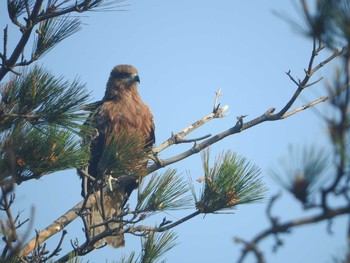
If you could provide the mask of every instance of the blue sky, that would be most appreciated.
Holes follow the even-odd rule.
[[[272,107],[280,109],[293,93],[295,86],[285,74],[289,69],[295,77],[302,78],[311,51],[312,43],[281,18],[273,14],[273,11],[299,21],[301,17],[292,1],[271,0],[267,1],[249,0],[245,1],[153,0],[144,1],[128,0],[122,12],[94,12],[83,18],[84,25],[81,31],[64,41],[39,61],[58,76],[71,80],[77,77],[87,86],[93,100],[102,98],[109,73],[114,65],[128,63],[138,68],[141,81],[139,91],[145,101],[152,109],[156,122],[156,139],[158,144],[169,138],[172,132],[177,132],[211,112],[216,89],[221,88],[223,95],[220,100],[222,105],[229,105],[229,115],[222,119],[213,120],[189,137],[221,132],[233,126],[237,116],[248,114],[247,120],[253,119]],[[238,236],[248,240],[268,226],[264,204],[238,206],[233,214],[200,216],[176,228],[178,245],[166,255],[168,262],[235,262],[239,255],[240,247],[233,242],[233,237]],[[264,181],[269,189],[268,197],[280,190],[269,177],[268,171],[287,150],[288,144],[305,145],[313,144],[322,145],[327,142],[325,128],[315,110],[309,110],[282,121],[265,123],[225,139],[211,148],[213,157],[225,150],[230,150],[244,156],[261,168]],[[26,183],[17,187],[16,208],[24,210],[23,215],[28,215],[31,207],[35,207],[35,218],[32,229],[42,229],[81,200],[80,193],[80,182],[74,170],[47,175],[39,180]],[[332,255],[341,254],[345,248],[345,219],[334,221],[332,235],[327,235],[325,223],[300,228],[282,237],[286,244],[275,254],[271,253],[273,240],[269,239],[261,245],[268,262],[329,262]],[[126,236],[126,249],[104,248],[93,252],[85,257],[83,262],[111,262],[132,251],[140,251],[140,242],[138,238]],[[274,210],[284,221],[301,215],[301,206],[290,198],[289,193],[283,193],[283,197]],[[194,180],[203,176],[199,154],[171,166],[185,177],[190,173]],[[67,228],[69,234],[66,241],[77,237],[83,242],[82,224],[79,218]],[[298,103],[302,104],[323,93],[321,84],[309,89]],[[192,211],[162,213],[156,219],[157,224],[165,216],[173,222]],[[161,154],[162,158],[170,157],[187,149],[188,145],[173,147]],[[5,1],[0,3],[0,25],[2,29],[8,21],[4,21]],[[17,35],[16,28],[9,27],[9,43],[15,43]],[[319,72],[328,75],[334,63]],[[49,243],[54,248],[56,239]],[[194,183],[199,190],[201,185]],[[251,257],[246,262],[253,262]],[[65,247],[69,249],[69,241]]]

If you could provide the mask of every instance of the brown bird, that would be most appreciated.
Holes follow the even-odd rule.
[[[98,201],[91,209],[85,219],[86,223],[86,233],[90,240],[106,230],[120,228],[120,224],[115,222],[101,225],[97,227],[92,226],[100,224],[110,219],[121,211],[128,197],[137,186],[138,182],[138,178],[141,174],[135,174],[135,170],[141,173],[142,169],[135,169],[135,167],[144,167],[143,172],[148,164],[144,160],[140,163],[135,163],[131,165],[134,169],[123,174],[114,174],[110,171],[117,168],[123,164],[113,163],[108,163],[109,158],[105,158],[111,143],[117,144],[131,138],[137,138],[140,145],[132,151],[150,150],[155,141],[155,126],[152,113],[150,109],[142,100],[138,92],[138,85],[140,81],[136,68],[130,65],[117,65],[112,70],[108,80],[104,97],[100,102],[94,104],[94,109],[87,121],[87,125],[96,129],[92,136],[86,138],[83,142],[90,147],[90,159],[88,164],[77,171],[82,179],[82,194],[84,198],[94,193]],[[120,234],[114,234],[96,242],[93,246],[98,247],[106,243],[114,247],[119,247],[124,245],[124,237]],[[116,150],[116,156],[123,154],[117,147]],[[101,196],[95,193],[100,189]]]

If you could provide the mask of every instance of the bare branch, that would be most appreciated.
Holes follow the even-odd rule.
[[[299,112],[309,108],[318,104],[322,102],[324,102],[339,95],[342,92],[349,88],[349,84],[345,86],[336,93],[331,95],[325,96],[324,96],[309,103],[305,105],[303,105],[297,108],[286,113],[282,116],[281,115],[281,119],[284,119],[289,117]]]
[[[173,223],[169,224],[168,225],[153,229],[155,230],[153,231],[159,232],[163,232],[168,230],[189,220],[190,219],[202,213],[198,210],[191,214]]]
[[[50,225],[43,230],[39,232],[38,233],[38,239],[36,238],[31,239],[22,249],[19,254],[20,257],[26,256],[32,252],[38,244],[42,244],[44,242],[52,236],[61,231],[69,224],[77,218],[80,211],[84,202],[84,200],[83,200],[63,215],[57,219]],[[91,207],[95,202],[96,204],[96,200],[92,194],[90,197],[89,195],[89,199],[87,202],[87,207]]]
[[[229,136],[247,129],[266,121],[272,121],[284,119],[293,115],[305,109],[327,100],[335,96],[335,95],[323,97],[291,111],[289,111],[303,90],[319,81],[308,84],[311,77],[320,68],[345,52],[345,47],[340,51],[336,51],[326,59],[314,67],[314,61],[319,51],[323,48],[321,44],[317,46],[316,39],[314,39],[312,52],[304,78],[302,81],[291,76],[290,71],[287,74],[297,88],[292,97],[278,113],[274,114],[274,108],[269,109],[261,115],[245,123],[244,121],[245,115],[237,117],[237,122],[230,128],[213,136],[209,135],[194,139],[184,139],[184,137],[207,122],[215,118],[223,117],[223,113],[229,108],[226,106],[219,108],[218,100],[221,95],[221,88],[216,93],[216,97],[214,103],[213,112],[199,120],[170,138],[166,141],[152,150],[155,157],[160,152],[174,144],[189,142],[195,142],[194,146],[186,151],[176,156],[163,160],[156,161],[149,168],[150,173],[160,168],[184,159]],[[1,57],[3,62],[3,66],[0,70],[0,81],[8,71],[12,71],[19,57],[28,41],[33,29],[34,25],[47,19],[67,14],[71,12],[81,12],[86,11],[88,1],[77,2],[73,5],[58,11],[50,10],[43,11],[39,14],[43,1],[37,0],[32,11],[27,7],[28,18],[26,27],[22,29],[22,36],[11,57],[7,61],[6,54],[6,44],[4,47],[4,53]],[[277,219],[272,216],[270,211],[275,199],[272,199],[268,211],[269,216],[272,223],[272,227],[258,236],[250,243],[240,240],[246,246],[244,255],[250,251],[254,252],[260,263],[264,262],[262,254],[257,247],[258,242],[271,234],[282,233],[293,227],[329,219],[338,215],[349,213],[350,208],[341,208],[337,210],[326,211],[322,214],[312,217],[288,222],[284,224],[278,224]],[[71,222],[77,218],[84,208],[89,207],[97,201],[94,195],[90,195],[45,229],[37,234],[36,238],[29,241],[20,252],[20,256],[26,256],[41,245],[43,242],[63,229]],[[172,228],[196,216],[202,212],[196,210],[195,212],[173,223],[162,224],[158,227],[138,226],[131,226],[124,229],[111,229],[100,234],[91,239],[87,238],[86,242],[82,246],[75,245],[73,252],[79,254],[85,254],[92,250],[91,245],[104,237],[119,231],[123,233],[134,233],[151,231],[162,232]],[[65,233],[63,233],[61,241],[57,247],[49,257],[53,256],[58,252]],[[120,221],[126,224],[129,223],[135,223],[144,218],[140,217],[137,221]],[[33,61],[23,61],[19,64],[26,65]],[[197,142],[200,140],[205,140],[200,143]],[[83,176],[89,176],[83,172]]]
[[[53,258],[53,257],[58,255],[58,251],[59,252],[61,251],[61,247],[65,236],[67,233],[67,232],[68,231],[64,230],[63,229],[61,237],[57,246],[51,254],[46,258],[44,259],[47,260]]]
[[[315,38],[311,57],[309,63],[308,68],[302,81],[296,81],[288,71],[287,74],[298,87],[292,97],[278,113],[274,114],[274,108],[267,110],[264,114],[246,123],[243,123],[243,116],[241,116],[235,126],[223,132],[211,137],[199,144],[195,144],[192,148],[176,156],[163,160],[158,159],[149,167],[148,172],[150,173],[161,168],[184,159],[198,152],[230,135],[243,131],[263,122],[268,121],[282,120],[295,114],[303,110],[311,107],[334,97],[347,89],[347,87],[345,87],[339,91],[339,93],[323,97],[289,112],[287,112],[293,105],[304,88],[311,86],[308,82],[313,74],[320,68],[331,61],[335,58],[345,53],[347,49],[343,48],[340,52],[336,50],[333,54],[313,68],[312,66],[315,56],[317,56],[319,51],[323,48],[322,46],[316,47],[316,41]],[[217,113],[211,113],[207,116],[196,122],[170,138],[152,150],[155,155],[177,142],[175,141],[183,137],[202,125],[216,117],[216,115],[222,116],[222,114],[228,107],[226,106],[217,110]],[[219,93],[217,93],[217,98]]]
[[[176,139],[182,138],[196,129],[200,127],[209,121],[215,118],[219,118],[224,116],[223,113],[228,110],[228,106],[223,106],[225,107],[220,108],[215,112],[213,112],[204,117],[198,121],[197,121],[186,128],[179,132],[175,135],[173,135],[167,140],[153,149],[152,151],[155,155],[172,145],[176,143]]]
[[[244,248],[249,248],[254,254],[256,258],[258,263],[265,263],[266,261],[264,259],[262,252],[258,249],[257,244],[253,243],[250,243],[246,241],[241,238],[237,237],[235,237],[234,240],[236,243],[240,243],[244,245],[246,247]]]
[[[278,219],[272,215],[272,208],[275,203],[281,195],[281,193],[278,193],[271,197],[271,198],[266,209],[266,214],[270,221],[272,226],[276,226],[278,221],[277,221]]]
[[[282,224],[278,224],[267,229],[267,230],[263,231],[259,234],[250,242],[248,242],[242,251],[242,254],[237,262],[241,263],[249,252],[253,251],[254,247],[261,241],[271,235],[274,235],[278,233],[286,233],[289,229],[299,227],[305,225],[311,224],[322,221],[328,220],[341,215],[345,215],[350,213],[350,207],[346,206],[323,212],[317,215],[312,216],[294,220],[288,221]]]
[[[218,103],[220,96],[222,96],[221,88],[219,88],[217,92],[215,92],[216,95],[214,103],[213,110],[214,113],[217,112],[218,108],[219,110],[220,103]]]
[[[198,141],[211,137],[211,134],[207,134],[209,135],[206,135],[199,137],[191,139],[187,139],[179,138],[175,135],[175,144],[186,143],[190,143],[194,142],[196,143]]]
[[[17,233],[14,220],[12,214],[11,210],[10,208],[15,198],[14,194],[11,195],[9,199],[5,190],[3,186],[1,187],[3,198],[2,196],[1,205],[1,210],[4,210],[6,214],[7,218],[7,223],[6,221],[7,229],[5,229],[5,227],[4,222],[1,221],[2,225],[1,226],[1,232],[4,233],[3,240],[4,240],[6,244],[1,256],[2,259],[5,259],[8,251],[13,250],[12,244],[17,241]]]
[[[338,57],[346,53],[347,49],[345,46],[341,51],[335,50],[332,55],[331,55],[326,59],[317,65],[318,66],[312,67],[314,60],[314,58],[318,55],[319,49],[315,47],[317,46],[315,44],[316,40],[314,38],[314,43],[312,53],[309,62],[308,70],[305,73],[304,79],[301,81],[297,81],[291,76],[290,71],[286,73],[290,78],[297,86],[297,88],[292,97],[286,104],[282,109],[281,111],[275,114],[273,118],[276,119],[280,119],[292,106],[303,90],[304,89],[311,85],[307,85],[310,79],[314,73],[326,64],[328,63],[337,57]]]
[[[3,40],[4,41],[3,46],[3,53],[0,53],[0,57],[2,60],[3,65],[7,58],[7,51],[8,35],[8,27],[7,25],[4,29],[4,33]]]

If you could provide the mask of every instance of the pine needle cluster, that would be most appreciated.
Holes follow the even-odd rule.
[[[136,209],[137,211],[150,212],[154,212],[168,210],[176,210],[181,209],[190,208],[193,204],[191,195],[187,194],[189,191],[188,183],[184,181],[182,177],[176,174],[176,170],[172,169],[169,169],[161,175],[154,173],[151,177],[148,183],[145,185],[144,180],[139,188],[138,197],[138,203]]]
[[[312,13],[307,9],[304,10],[305,19],[307,26],[308,31],[307,34],[312,37],[318,39],[323,43],[329,47],[333,48],[339,45],[344,47],[350,40],[350,4],[348,0],[318,0],[314,12]]]
[[[215,159],[214,167],[210,168],[209,150],[203,151],[202,158],[204,173],[204,177],[199,180],[203,182],[204,185],[200,196],[196,201],[196,208],[203,213],[213,213],[225,209],[231,209],[240,204],[250,203],[263,200],[266,189],[264,187],[260,177],[260,169],[256,166],[249,163],[245,158],[237,156],[237,155],[229,151]]]
[[[126,259],[125,255],[118,263],[134,263],[139,262],[146,263],[161,262],[165,262],[165,260],[160,261],[164,254],[173,248],[176,244],[175,242],[177,237],[175,233],[170,231],[166,231],[168,232],[160,233],[152,232],[148,233],[147,237],[143,238],[143,247],[142,252],[137,257],[134,251]]]
[[[34,44],[34,48],[32,54],[32,60],[36,60],[41,57],[53,48],[59,43],[66,38],[80,30],[81,21],[78,18],[72,19],[68,16],[66,16],[59,19],[53,18],[42,21],[39,25],[39,27],[36,31],[36,38]]]
[[[274,180],[301,202],[305,204],[311,200],[325,182],[325,173],[330,166],[329,158],[325,150],[314,147],[307,147],[301,148],[289,146],[289,155],[281,159],[279,167],[272,170],[271,174]]]
[[[0,131],[2,131],[20,126],[25,122],[27,122],[37,127],[41,125],[57,125],[69,129],[79,129],[82,121],[86,117],[86,113],[79,109],[87,102],[88,98],[85,87],[76,80],[72,82],[64,81],[62,77],[57,78],[51,73],[41,67],[37,66],[27,71],[23,71],[21,75],[13,78],[7,83],[0,86],[0,94],[1,98],[0,105]]]
[[[124,132],[115,137],[109,138],[108,144],[104,150],[99,164],[99,174],[110,175],[116,178],[121,175],[133,175],[138,176],[144,174],[146,170],[145,161],[147,164],[147,158],[146,160],[148,154],[144,147],[144,143],[142,143],[141,136],[137,136],[137,134],[132,134]]]
[[[0,85],[0,181],[10,176],[18,183],[50,173],[61,170],[81,166],[87,159],[87,150],[80,147],[77,133],[86,115],[80,108],[87,102],[88,96],[83,85],[76,80],[71,83],[55,77],[48,71],[40,67],[35,67],[30,70],[22,72],[20,76],[13,77],[8,83]]]
[[[143,247],[145,248],[143,250],[141,262],[146,263],[148,263],[157,262],[161,256],[171,249],[176,245],[175,241],[177,237],[175,233],[171,232],[167,231],[169,232],[160,233],[150,232]]]

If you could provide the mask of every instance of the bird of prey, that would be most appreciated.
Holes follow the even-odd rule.
[[[111,167],[117,169],[120,164],[116,163],[108,163],[109,158],[104,158],[108,150],[111,143],[116,144],[121,137],[122,142],[129,138],[137,137],[141,145],[132,151],[145,150],[150,150],[155,141],[155,127],[152,113],[150,109],[142,100],[138,92],[138,85],[140,81],[136,68],[130,65],[116,65],[111,72],[106,87],[105,95],[102,100],[94,104],[94,108],[90,116],[86,122],[87,125],[93,128],[92,136],[87,137],[84,142],[90,149],[90,159],[87,165],[81,168],[78,172],[82,179],[82,195],[85,197],[94,194],[98,200],[87,214],[85,219],[86,225],[86,233],[90,240],[106,230],[118,228],[121,224],[114,222],[106,224],[105,222],[110,219],[121,211],[126,199],[137,186],[137,176],[125,173],[116,175],[110,173]],[[114,247],[119,247],[124,245],[124,237],[120,234],[115,234],[100,240],[94,244],[94,247],[98,247],[106,243]],[[147,163],[143,159],[142,163],[134,164],[135,166],[140,166],[147,167]],[[123,153],[116,152],[116,156]],[[99,191],[100,195],[95,194]]]

